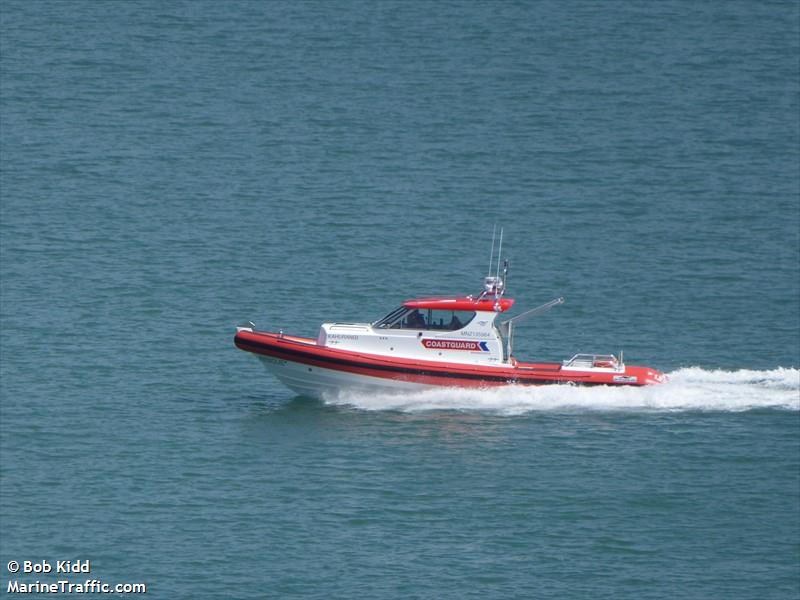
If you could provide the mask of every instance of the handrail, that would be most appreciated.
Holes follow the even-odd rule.
[[[570,359],[562,361],[562,365],[565,367],[570,367],[578,365],[583,366],[588,366],[592,368],[601,366],[606,367],[615,368],[620,366],[621,362],[617,357],[612,354],[576,354]]]

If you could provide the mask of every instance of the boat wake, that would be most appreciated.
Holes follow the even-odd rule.
[[[635,387],[586,387],[563,385],[532,387],[505,387],[477,390],[461,388],[445,388],[398,394],[378,394],[343,392],[337,396],[326,398],[326,403],[349,406],[363,410],[389,410],[412,412],[447,410],[477,412],[512,416],[537,411],[713,411],[736,412],[758,409],[773,409],[800,411],[800,371],[796,368],[778,368],[771,370],[739,370],[735,371],[707,370],[697,367],[689,367],[669,373],[669,381],[662,385]]]

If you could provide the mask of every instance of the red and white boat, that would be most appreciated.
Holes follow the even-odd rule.
[[[383,318],[373,323],[323,323],[316,339],[255,330],[253,325],[237,328],[235,343],[238,348],[255,354],[272,374],[289,388],[300,394],[318,398],[348,390],[398,392],[442,386],[473,387],[566,384],[622,386],[639,386],[665,382],[666,375],[650,367],[624,365],[622,355],[578,354],[560,363],[521,362],[512,355],[514,327],[523,319],[539,314],[563,302],[560,298],[506,320],[497,319],[513,307],[514,299],[504,297],[507,260],[502,275],[485,277],[484,289],[479,295],[426,297],[407,300]]]

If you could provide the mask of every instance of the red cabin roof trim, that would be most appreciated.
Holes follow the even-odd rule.
[[[467,297],[445,296],[436,296],[434,297],[426,297],[406,300],[402,303],[404,307],[409,308],[443,310],[472,311],[504,312],[510,309],[514,303],[514,299],[508,298],[503,298],[496,300],[493,298],[485,298],[479,301],[477,298]],[[495,311],[495,304],[498,304],[499,310]]]

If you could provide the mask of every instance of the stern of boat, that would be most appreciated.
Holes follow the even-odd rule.
[[[604,383],[616,385],[649,385],[665,383],[667,379],[665,374],[653,368],[644,366],[629,366],[624,364],[621,352],[619,357],[609,354],[577,354],[570,359],[562,362],[561,371],[565,373],[588,373],[594,383]]]

